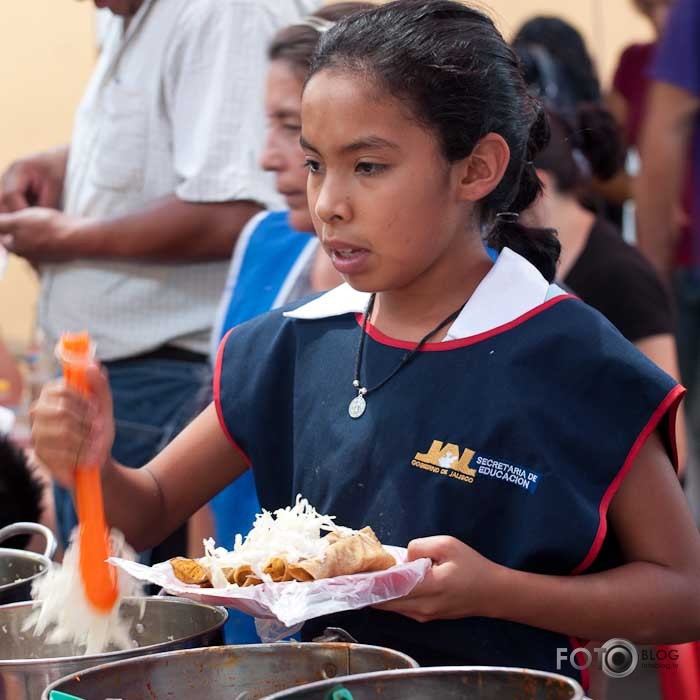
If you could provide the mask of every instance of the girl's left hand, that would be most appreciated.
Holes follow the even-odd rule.
[[[379,609],[400,613],[421,623],[437,619],[456,619],[473,616],[489,616],[488,603],[494,592],[496,573],[501,567],[481,555],[472,548],[454,537],[444,536],[435,536],[411,541],[408,546],[408,561],[429,557],[433,562],[424,579],[407,596],[375,606]]]

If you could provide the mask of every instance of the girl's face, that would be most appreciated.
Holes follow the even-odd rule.
[[[459,198],[456,171],[443,157],[434,134],[411,118],[396,99],[384,96],[362,77],[335,70],[321,70],[307,82],[302,101],[302,143],[309,171],[307,192],[312,219],[323,246],[340,274],[355,288],[364,291],[384,291],[405,288],[430,274],[436,279],[449,275],[450,266],[458,265],[465,246],[472,244],[466,228],[473,208]]]
[[[636,7],[650,20],[654,27],[657,36],[661,35],[664,29],[673,0],[634,0]]]
[[[290,211],[289,222],[292,227],[300,231],[310,232],[314,230],[307,203],[306,186],[307,175],[304,165],[304,155],[299,142],[301,130],[301,98],[303,82],[286,61],[276,60],[271,63],[267,77],[266,90],[266,110],[268,121],[266,143],[261,159],[261,164],[264,169],[276,173],[276,188],[285,198]]]

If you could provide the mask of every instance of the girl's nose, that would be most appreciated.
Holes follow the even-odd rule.
[[[313,210],[317,217],[323,222],[328,224],[341,221],[348,221],[351,217],[351,209],[347,193],[340,188],[334,186],[331,179],[326,178],[318,191],[318,195]],[[309,194],[314,195],[311,191]]]

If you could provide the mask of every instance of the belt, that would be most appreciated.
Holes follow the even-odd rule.
[[[164,345],[151,351],[126,358],[110,361],[104,364],[115,366],[142,360],[170,360],[194,363],[208,363],[208,358],[206,354],[200,353],[170,345]]]

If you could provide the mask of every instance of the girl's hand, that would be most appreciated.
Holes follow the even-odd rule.
[[[49,470],[58,483],[69,488],[74,485],[75,469],[78,464],[98,464],[102,467],[108,460],[114,439],[114,424],[111,394],[105,372],[98,365],[94,364],[87,368],[87,376],[91,394],[88,400],[67,386],[62,378],[46,383],[30,413],[32,428],[32,442],[36,456]]]
[[[447,536],[436,536],[412,540],[408,546],[408,560],[412,561],[421,558],[430,558],[433,563],[422,582],[405,597],[375,606],[380,609],[400,613],[419,622],[425,622],[437,619],[456,619],[473,616],[488,616],[488,599],[493,596],[497,571],[501,568],[456,538]]]

